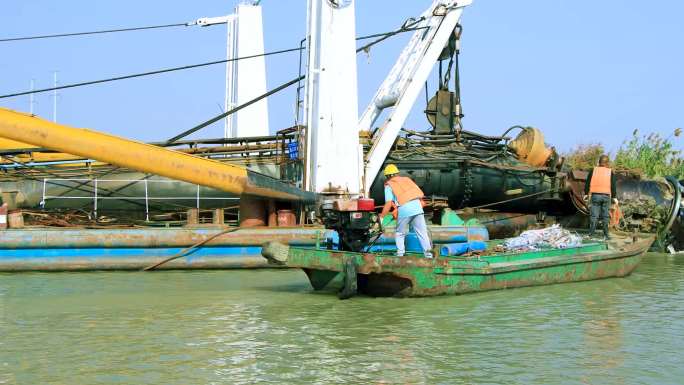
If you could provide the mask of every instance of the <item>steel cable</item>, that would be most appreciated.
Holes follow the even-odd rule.
[[[252,55],[231,59],[226,59],[163,69],[97,80],[69,84],[61,86],[0,95],[0,99],[53,91],[84,86],[104,83],[166,73],[226,63],[260,57],[263,57],[303,50],[303,47],[286,49],[273,51],[262,54]],[[356,40],[363,40],[380,36],[384,36],[358,49],[357,52],[367,49],[377,44],[394,35],[401,33],[419,30],[424,28],[419,28],[401,27],[403,28],[391,32],[367,35],[356,38]],[[144,27],[125,29],[126,30],[134,30],[150,28],[160,28],[165,26],[157,26],[153,27]],[[109,31],[98,31],[96,32],[89,32],[70,34],[73,35],[99,33],[104,33]],[[58,35],[45,35],[48,37]],[[29,39],[27,38],[15,38],[18,39]],[[171,24],[167,26],[173,26],[176,24]],[[32,37],[36,39],[41,37]],[[8,40],[6,39],[0,42]]]
[[[152,75],[178,71],[219,64],[236,61],[244,60],[258,57],[262,57],[291,52],[303,49],[298,47],[299,48],[294,48],[268,52],[263,54],[252,55],[230,59],[226,59],[177,67],[163,69],[128,75],[121,76],[99,80],[76,83],[55,87],[48,88],[3,95],[0,95],[0,99],[25,95],[52,91],[83,86],[103,83]]]
[[[21,41],[43,39],[78,36],[110,33],[134,31],[168,28],[170,28],[195,25],[191,23],[176,23],[172,24],[158,25],[151,26],[137,27],[103,30],[83,32],[67,33],[47,35],[42,35],[22,37],[8,38],[0,39],[0,43],[5,42]]]

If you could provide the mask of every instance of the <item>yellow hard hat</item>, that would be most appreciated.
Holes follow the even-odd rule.
[[[396,165],[392,164],[388,164],[385,168],[384,171],[384,175],[387,176],[397,174],[399,173],[399,170]]]

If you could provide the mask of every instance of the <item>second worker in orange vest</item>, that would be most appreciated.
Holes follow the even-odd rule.
[[[599,219],[602,221],[603,232],[606,239],[610,239],[609,233],[610,211],[611,202],[617,204],[616,191],[616,184],[615,177],[609,165],[609,159],[607,155],[602,155],[599,160],[599,166],[592,169],[587,178],[585,185],[585,195],[590,196],[590,212],[591,216],[590,223],[590,236],[594,235]]]
[[[396,234],[395,232],[397,251],[397,256],[403,256],[405,252],[405,238],[411,228],[413,229],[420,243],[426,258],[432,258],[432,247],[428,232],[427,225],[424,216],[421,199],[424,195],[421,189],[408,177],[399,176],[399,170],[394,164],[388,164],[384,172],[386,178],[385,189],[385,200],[386,202],[380,215],[381,219],[388,214],[393,204],[398,208]]]

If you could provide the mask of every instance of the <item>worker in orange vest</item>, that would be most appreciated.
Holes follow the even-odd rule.
[[[593,168],[588,175],[585,184],[585,198],[590,201],[590,232],[589,236],[593,236],[599,219],[602,221],[604,235],[606,239],[610,239],[609,232],[610,213],[611,199],[613,204],[619,204],[616,195],[616,183],[614,174],[609,166],[609,157],[603,154],[599,159],[599,165]]]
[[[422,191],[410,178],[399,175],[399,170],[395,164],[390,164],[385,167],[384,173],[386,180],[384,192],[386,202],[380,215],[381,220],[389,213],[394,204],[398,208],[397,219],[397,224],[395,238],[397,250],[397,256],[403,256],[405,253],[405,238],[411,228],[417,236],[426,258],[432,258],[432,247],[428,232],[421,200],[425,196]]]

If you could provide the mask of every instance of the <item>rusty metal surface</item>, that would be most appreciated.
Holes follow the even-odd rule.
[[[11,229],[0,232],[0,249],[78,248],[89,248],[93,247],[116,248],[135,247],[139,248],[156,247],[185,247],[202,241],[226,229],[218,228],[146,228],[112,229],[33,228],[19,229]],[[226,234],[210,242],[209,245],[218,246],[259,246],[268,241],[277,241],[297,245],[310,245],[314,243],[317,237],[325,239],[327,232],[321,227],[308,227],[286,228],[257,228],[241,229],[233,233]]]
[[[639,174],[616,171],[617,196],[621,215],[621,219],[618,223],[618,228],[625,230],[631,230],[659,234],[659,237],[653,247],[662,251],[668,244],[677,243],[681,229],[674,225],[677,219],[681,217],[680,213],[681,193],[681,184],[674,178],[644,179]],[[588,223],[589,206],[583,199],[588,172],[578,171],[573,171],[567,181],[569,198],[579,214],[562,219],[565,225],[580,227],[586,227]]]
[[[616,172],[616,182],[617,198],[621,201],[625,201],[636,200],[644,197],[648,197],[654,199],[657,205],[662,205],[669,206],[673,198],[673,189],[669,182],[663,178],[657,179],[645,179],[638,175]],[[567,182],[570,191],[575,200],[582,212],[588,209],[582,200],[584,193],[588,172],[582,171],[574,171],[569,174]]]

